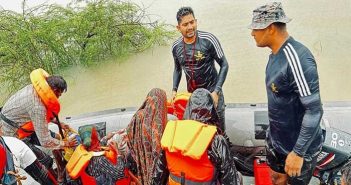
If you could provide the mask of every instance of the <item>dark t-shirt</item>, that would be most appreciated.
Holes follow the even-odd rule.
[[[173,76],[173,90],[177,91],[182,74],[182,68],[186,76],[187,86],[188,92],[192,92],[198,88],[204,88],[212,92],[221,90],[223,84],[225,80],[228,70],[228,64],[220,44],[216,37],[210,33],[202,31],[196,31],[196,41],[192,44],[187,44],[183,41],[183,37],[181,37],[175,41],[172,47],[172,53],[174,58],[174,62],[175,66]],[[220,68],[219,74],[215,67],[215,61],[219,64]]]
[[[299,155],[312,154],[318,151],[322,145],[323,139],[322,131],[319,124],[323,113],[320,96],[319,87],[319,81],[315,59],[307,47],[296,41],[291,36],[281,47],[277,54],[271,54],[266,69],[266,87],[268,99],[269,120],[270,124],[268,135],[268,144],[282,154],[287,154],[292,150]]]

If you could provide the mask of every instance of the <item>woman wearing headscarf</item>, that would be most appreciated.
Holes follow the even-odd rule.
[[[145,100],[142,105],[137,111],[134,115],[130,123],[127,128],[128,143],[128,147],[130,151],[130,154],[135,163],[136,168],[135,172],[141,184],[145,185],[149,185],[151,183],[151,179],[155,166],[155,159],[158,158],[161,148],[160,142],[164,129],[167,119],[167,111],[166,104],[167,100],[165,91],[157,88],[153,88],[148,94]]]
[[[213,100],[209,91],[201,88],[194,91],[189,100],[184,116],[184,120],[172,121],[168,122],[161,140],[162,151],[159,158],[156,163],[156,168],[153,174],[151,185],[172,185],[181,184],[214,185],[218,183],[228,185],[235,185],[240,183],[233,159],[231,155],[227,141],[218,127],[219,121],[217,113],[215,109]]]

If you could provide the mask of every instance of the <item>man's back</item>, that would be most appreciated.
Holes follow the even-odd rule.
[[[41,101],[34,88],[33,85],[28,85],[23,88],[10,97],[6,103],[4,105],[1,112],[8,119],[14,122],[19,126],[20,126],[26,122],[31,121],[31,118],[33,114],[37,114],[42,115],[43,118],[45,118],[45,114],[46,110],[45,107]],[[16,136],[13,134],[15,134],[11,128],[7,123],[2,123],[6,126],[3,127],[3,134],[6,136]],[[5,122],[4,121],[0,119],[1,122]]]

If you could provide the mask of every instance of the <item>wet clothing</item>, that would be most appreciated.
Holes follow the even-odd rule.
[[[212,97],[209,91],[205,89],[201,88],[196,90],[196,93],[193,93],[190,98],[186,107],[186,109],[184,113],[184,119],[191,120],[195,120],[204,123],[211,123],[211,125],[216,125],[218,128],[219,124],[219,118],[216,110],[214,106]]]
[[[297,177],[289,177],[288,175],[288,184],[297,185],[308,185],[312,177],[317,161],[318,153],[315,154],[315,155],[304,157],[304,160],[303,165],[301,169],[301,175]],[[285,169],[285,163],[287,156],[288,155],[278,153],[271,149],[267,149],[267,158],[268,164],[272,170],[284,174],[285,172],[284,167]]]
[[[223,185],[234,185],[238,184],[238,180],[237,173],[234,163],[234,161],[230,153],[229,147],[228,147],[226,139],[220,134],[215,135],[211,144],[208,150],[208,156],[210,160],[216,169],[215,179],[219,181]],[[167,166],[167,162],[166,157],[164,152],[162,152],[159,158],[156,163],[156,169],[154,172],[151,185],[166,185],[168,181],[169,173]],[[217,181],[213,183],[216,184]]]
[[[160,142],[166,123],[167,119],[167,115],[166,94],[163,90],[159,89],[152,89],[148,94],[145,101],[142,105],[134,115],[131,121],[127,127],[128,146],[131,155],[134,162],[130,162],[136,164],[137,171],[136,175],[141,183],[141,184],[145,185],[149,185],[151,181],[152,174],[156,166],[155,161],[161,151],[161,146]],[[134,168],[133,166],[130,168]]]
[[[196,41],[192,44],[186,44],[182,37],[175,41],[172,47],[172,52],[174,60],[173,86],[173,90],[177,92],[183,70],[186,76],[187,88],[188,92],[192,92],[198,88],[205,88],[211,92],[216,91],[219,97],[217,110],[219,115],[221,128],[223,131],[225,128],[225,106],[224,97],[222,89],[223,84],[226,78],[229,66],[220,44],[217,38],[213,34],[198,30],[196,33]],[[220,67],[219,74],[215,67],[215,60]]]
[[[218,104],[216,108],[219,120],[219,123],[218,128],[219,128],[223,131],[225,131],[226,127],[225,122],[225,102],[223,92],[221,89],[218,93],[219,97],[218,100]]]
[[[239,184],[239,176],[237,171],[235,167],[234,161],[231,155],[227,140],[220,133],[216,133],[211,143],[208,148],[207,153],[209,158],[216,170],[214,177],[214,183],[218,182],[224,185]],[[212,125],[218,125],[219,123],[217,112],[216,112],[214,107],[213,100],[209,91],[205,89],[201,88],[194,91],[189,100],[184,116],[184,120],[193,120]],[[156,168],[153,175],[152,182],[153,185],[163,185],[167,184],[169,173],[165,152],[163,151],[158,159],[156,164]]]
[[[281,47],[277,54],[271,54],[266,68],[266,86],[268,101],[269,122],[270,124],[267,139],[268,146],[272,146],[274,150],[282,154],[287,154],[292,151],[301,156],[311,156],[320,150],[324,139],[320,125],[320,121],[323,113],[319,89],[319,82],[316,63],[312,53],[303,45],[290,37]]]
[[[42,146],[46,148],[56,149],[63,148],[64,142],[51,137],[49,131],[47,122],[46,117],[47,112],[45,107],[33,86],[34,85],[27,85],[9,98],[9,99],[4,105],[1,112],[3,116],[15,123],[17,128],[21,126],[28,121],[32,121],[34,126],[35,131]],[[2,119],[0,117],[0,122],[3,126],[3,135],[8,136],[17,137],[17,129],[11,126]]]
[[[219,42],[215,36],[210,33],[202,31],[196,31],[196,41],[192,44],[187,44],[183,41],[183,37],[181,37],[175,41],[172,47],[172,53],[174,58],[174,62],[175,66],[173,76],[173,90],[177,91],[181,77],[183,69],[186,76],[187,86],[188,92],[192,92],[198,88],[204,88],[212,92],[214,91],[219,92],[222,88],[224,82],[228,71],[228,64],[223,51]],[[219,64],[220,68],[219,75],[216,69],[214,61],[215,61]]]

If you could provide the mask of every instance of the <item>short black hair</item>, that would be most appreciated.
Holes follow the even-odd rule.
[[[282,31],[282,30],[286,30],[286,23],[280,22],[273,22],[275,23],[271,23],[278,28],[278,29]]]
[[[191,14],[195,17],[193,10],[191,7],[181,7],[178,11],[176,17],[176,18],[178,22],[178,24],[180,23],[183,16],[189,15]]]
[[[345,165],[342,170],[342,175],[343,173],[342,177],[346,185],[351,185],[351,161],[349,162],[347,162],[349,163]]]
[[[62,92],[66,92],[67,90],[67,84],[65,80],[64,80],[62,76],[57,76],[53,75],[48,77],[47,78],[46,80],[49,85],[52,89],[56,89],[61,91]]]

